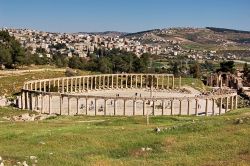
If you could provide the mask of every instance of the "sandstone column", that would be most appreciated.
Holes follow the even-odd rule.
[[[143,116],[145,116],[146,108],[146,100],[143,100]]]
[[[107,114],[107,99],[104,99],[104,116],[108,115]]]
[[[222,109],[222,103],[223,101],[221,97],[220,99],[219,111],[219,115],[221,115]]]
[[[208,99],[206,98],[205,113],[205,115],[208,116]]]
[[[195,102],[196,105],[195,108],[195,114],[197,117],[198,113],[198,99],[195,99],[196,104]]]
[[[174,106],[173,103],[174,105],[174,100],[171,100],[171,115],[173,115],[173,113],[174,109],[173,111],[174,107],[173,109]]]
[[[133,100],[133,115],[135,115],[136,109],[136,100]]]
[[[126,100],[124,99],[123,114],[125,117],[126,114]]]
[[[70,98],[71,97],[67,96],[68,100],[68,115],[70,115],[70,106],[71,108],[70,102]]]

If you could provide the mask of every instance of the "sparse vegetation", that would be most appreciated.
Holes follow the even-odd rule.
[[[210,117],[177,116],[171,117],[150,117],[150,125],[146,126],[146,122],[144,117],[108,117],[62,116],[50,119],[44,121],[19,123],[15,122],[1,122],[0,129],[0,153],[5,165],[13,165],[20,161],[27,161],[28,165],[33,162],[28,156],[36,156],[38,161],[38,165],[124,165],[250,165],[250,143],[249,139],[250,135],[250,109],[242,109],[241,110],[233,111],[222,116]],[[6,116],[8,113],[13,114],[12,108],[0,108],[0,116]],[[153,130],[157,127],[161,129],[158,133]],[[93,120],[103,120],[101,121],[91,121]]]

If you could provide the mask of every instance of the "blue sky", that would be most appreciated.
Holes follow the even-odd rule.
[[[250,31],[250,0],[0,0],[0,27],[29,28],[46,31],[57,32],[83,32],[104,31],[111,30],[127,32],[133,32],[157,28],[174,27],[202,27],[211,26],[237,29]]]

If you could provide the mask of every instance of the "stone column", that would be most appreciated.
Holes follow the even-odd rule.
[[[206,98],[205,113],[205,115],[208,116],[208,99]]]
[[[144,76],[140,75],[140,87],[142,90],[143,78],[142,77]]]
[[[164,99],[163,101],[162,99],[162,115],[164,115],[165,103]]]
[[[77,92],[78,82],[78,78],[75,78],[75,90],[73,91]]]
[[[116,100],[114,100],[114,117],[116,114]]]
[[[107,114],[107,99],[104,99],[104,116],[108,115]]]
[[[60,101],[59,105],[60,103],[60,108],[59,109],[60,113],[58,114],[62,115],[62,106],[63,102],[63,98],[60,94]]]
[[[44,109],[44,95],[41,95],[41,109],[40,113],[43,113]]]
[[[223,101],[221,97],[220,99],[219,111],[219,115],[221,115],[222,107],[222,103]]]
[[[173,105],[174,107],[173,103],[174,105],[174,100],[171,100],[171,115],[173,115],[173,110],[174,112],[173,108],[174,110]]]
[[[198,113],[198,99],[195,99],[196,104],[195,102],[196,105],[195,108],[195,114],[197,117]]]
[[[146,100],[143,100],[143,116],[145,116],[146,108]]]
[[[24,109],[24,93],[25,92],[21,91],[21,109]]]
[[[57,87],[58,91],[57,91],[59,94],[60,90],[60,79],[58,79],[57,81],[57,85],[58,89]]]
[[[155,101],[153,101],[153,113],[152,113],[154,117],[155,113]]]
[[[67,77],[66,80],[67,78],[66,83],[66,92],[69,92],[69,79]]]
[[[231,96],[230,98],[231,108],[229,109],[233,110],[234,108],[234,96]]]
[[[89,77],[91,78],[90,83],[90,89],[93,90],[93,76]]]
[[[47,86],[46,83],[47,81],[45,79],[44,84],[44,92],[46,92],[47,91],[46,86]]]
[[[85,91],[85,77],[82,77],[82,91]]]
[[[136,100],[133,100],[133,114],[135,117],[136,107]]]
[[[31,84],[31,90],[33,90],[33,81]]]
[[[126,84],[126,88],[128,88],[128,75],[126,73],[126,81],[125,79]]]
[[[62,78],[62,92],[63,94],[65,89],[64,88],[64,81],[65,83],[64,78]]]
[[[114,75],[112,73],[111,78],[111,87],[113,90],[114,84]]]
[[[228,103],[228,97],[226,97],[226,108],[225,112],[229,112],[228,111],[229,106],[228,108],[229,101]]]
[[[75,98],[77,99],[77,110],[76,115],[80,114],[79,113],[79,97]]]
[[[33,108],[33,93],[31,93],[33,92],[29,93],[29,108],[32,112]]]
[[[126,114],[126,100],[124,98],[124,102],[123,113],[124,117]]]
[[[110,79],[109,81],[110,77],[108,74],[107,79],[107,86],[109,90],[110,88]]]
[[[213,97],[212,102],[212,115],[215,115],[215,99]]]
[[[119,82],[118,84],[119,80],[119,75],[117,73],[116,78],[116,89],[120,88],[119,87]]]
[[[42,84],[40,80],[39,82],[39,90],[41,93],[42,89]]]
[[[121,89],[123,89],[123,83],[122,80],[123,82],[122,78],[123,80],[123,75],[121,75]]]
[[[235,109],[238,109],[238,98],[236,94],[235,99]]]
[[[98,76],[98,89],[101,89],[101,76],[102,75]]]
[[[73,92],[73,79],[75,78],[70,78],[70,92]]]
[[[95,78],[95,87],[94,85],[96,91],[97,87],[97,85],[96,87],[97,83],[97,76],[93,77]]]
[[[70,115],[70,106],[71,108],[70,102],[70,98],[71,97],[67,96],[68,100],[68,115]]]
[[[84,98],[87,100],[85,100],[86,108],[86,115],[88,115],[88,98]]]
[[[95,98],[94,102],[95,100],[95,117],[97,114],[97,99]]]
[[[105,80],[105,74],[103,77],[103,88],[104,90],[106,85]]]
[[[86,90],[87,92],[89,89],[89,77],[86,77],[86,84],[87,82],[86,87],[87,85]]]
[[[175,85],[174,81],[175,83],[174,76],[172,76],[172,89],[176,88],[175,87],[175,86],[174,83]]]
[[[37,80],[35,83],[35,91],[37,91]]]
[[[28,92],[24,92],[25,94],[25,109],[28,109]]]
[[[51,88],[51,80],[47,81],[49,82],[48,88],[48,92],[50,92]]]
[[[51,97],[53,96],[49,95],[48,94],[49,102],[49,114],[51,114]]]

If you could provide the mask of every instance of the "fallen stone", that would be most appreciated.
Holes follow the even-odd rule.
[[[161,133],[161,129],[157,127],[156,129],[155,127],[155,132],[159,133],[160,131]]]
[[[38,158],[35,156],[30,156],[30,158],[29,156],[30,160],[34,160]]]
[[[243,124],[245,122],[241,119],[236,119],[236,124]]]
[[[28,166],[27,162],[25,161],[23,161],[22,165],[24,166]]]
[[[147,151],[152,151],[152,148],[147,147],[146,150]]]

